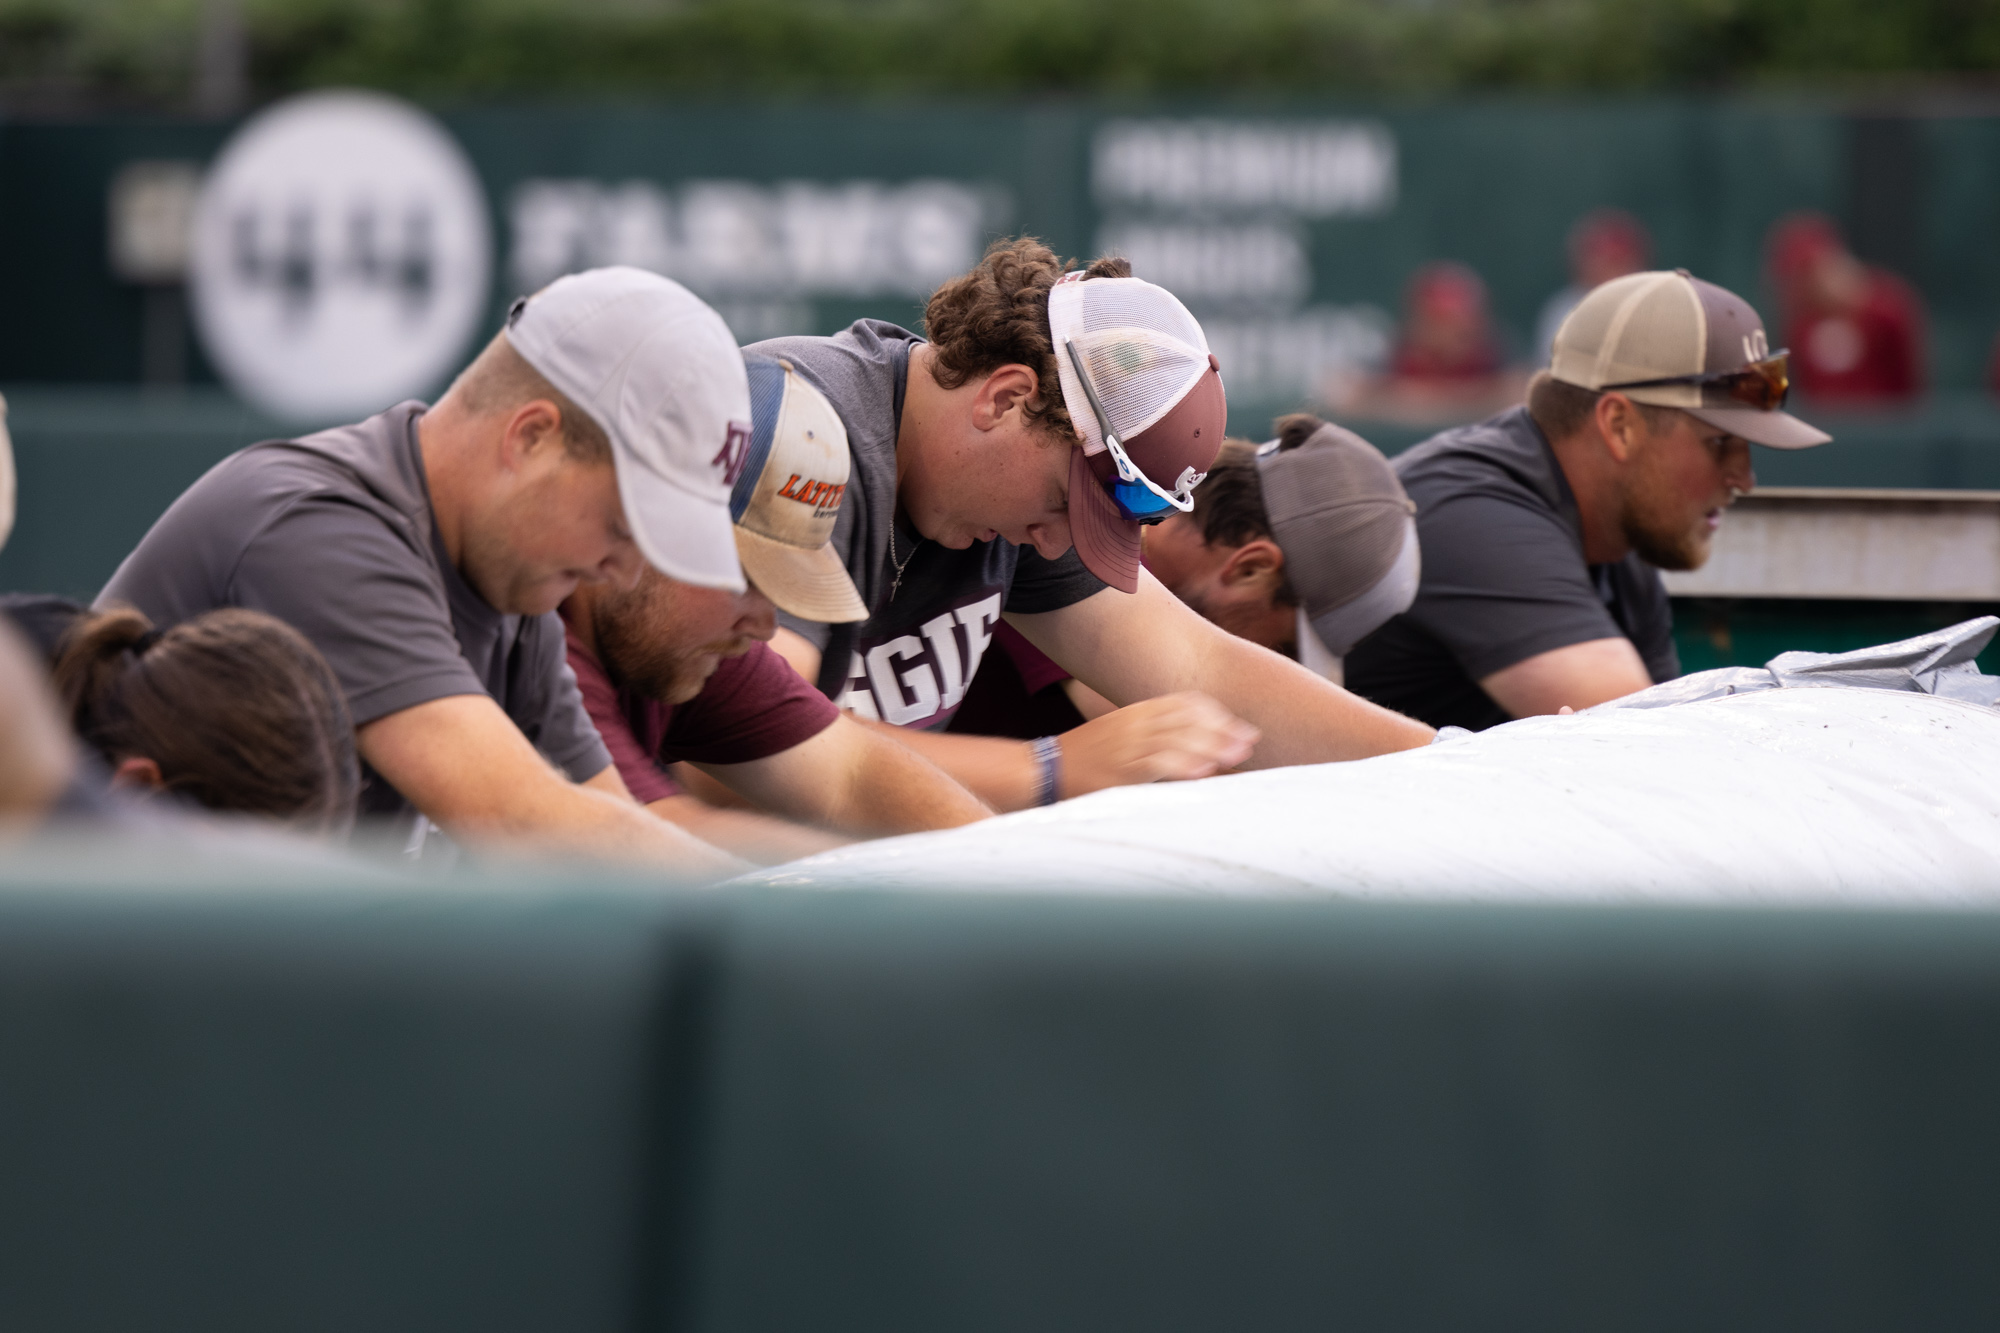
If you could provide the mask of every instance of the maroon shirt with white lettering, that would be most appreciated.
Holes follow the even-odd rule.
[[[725,658],[693,701],[671,706],[618,687],[570,629],[566,633],[568,659],[588,713],[628,789],[642,804],[683,793],[664,766],[677,761],[722,764],[746,763],[779,754],[821,733],[839,717],[838,709],[765,644],[757,643],[742,656]]]

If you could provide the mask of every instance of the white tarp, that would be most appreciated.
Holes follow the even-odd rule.
[[[1706,672],[1739,692],[1717,695],[1696,676],[1578,716],[1526,719],[1476,735],[1452,733],[1426,749],[1366,760],[1111,791],[957,830],[867,843],[775,868],[737,882],[827,887],[1339,895],[1359,898],[2000,903],[2000,710],[1967,701],[1977,669],[1946,674],[1956,698],[1933,692],[1935,660],[1898,684],[1881,674],[1888,647],[1855,656],[1877,676],[1842,687],[1825,671],[1801,680]],[[1990,620],[1954,641],[1976,651],[1993,632]],[[1660,703],[1677,692],[1696,701]]]

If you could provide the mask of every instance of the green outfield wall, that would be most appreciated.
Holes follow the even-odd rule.
[[[0,1324],[17,1329],[735,1330],[1458,1329],[1980,1329],[1999,1321],[2000,1151],[1989,1110],[2000,1089],[2000,926],[1989,912],[1493,907],[840,893],[701,895],[567,878],[450,884],[340,881],[333,866],[212,860],[97,847],[0,863]]]

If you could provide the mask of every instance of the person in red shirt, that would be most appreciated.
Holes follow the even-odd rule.
[[[1831,219],[1816,213],[1799,213],[1781,220],[1773,229],[1768,248],[1768,271],[1780,302],[1793,386],[1801,395],[1827,406],[1880,407],[1910,403],[1924,391],[1924,314],[1921,300],[1907,282],[1886,270],[1866,265],[1849,251]]]
[[[767,646],[776,629],[776,609],[832,622],[862,620],[866,613],[842,565],[827,545],[846,485],[850,457],[844,428],[828,401],[784,362],[746,355],[753,413],[753,436],[730,505],[747,588],[741,593],[685,585],[650,569],[630,591],[603,584],[581,586],[562,606],[568,657],[585,706],[629,791],[654,813],[744,858],[767,864],[822,850],[852,837],[919,831],[971,823],[991,812],[926,758],[849,718]]]
[[[1401,422],[1430,422],[1478,417],[1517,398],[1524,376],[1509,368],[1491,317],[1487,287],[1475,270],[1453,260],[1425,264],[1412,275],[1406,288],[1404,320],[1385,373],[1351,390],[1329,389],[1329,402],[1343,415]]]

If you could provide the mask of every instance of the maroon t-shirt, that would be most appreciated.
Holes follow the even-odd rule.
[[[744,655],[724,659],[695,699],[675,707],[619,689],[566,626],[567,654],[587,711],[628,789],[643,804],[683,792],[663,768],[679,760],[719,764],[750,762],[781,753],[822,732],[839,717],[839,709],[765,644],[757,643]]]
[[[1793,319],[1787,330],[1793,386],[1813,404],[1889,405],[1914,399],[1923,390],[1923,306],[1913,290],[1893,275],[1874,270],[1870,275],[1867,297],[1857,310],[1839,312],[1807,310]]]

